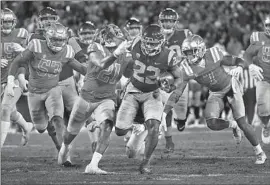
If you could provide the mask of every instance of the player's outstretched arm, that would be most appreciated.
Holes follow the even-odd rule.
[[[70,66],[76,71],[82,74],[82,75],[86,75],[87,71],[87,67],[82,64],[74,58],[72,58],[72,60],[71,58],[67,64]]]
[[[108,55],[110,56],[103,57],[101,53],[99,52],[91,52],[89,56],[89,61],[95,65],[96,66],[102,69],[106,68],[113,64],[114,62],[117,58],[112,54]]]
[[[181,81],[183,82],[179,85],[178,85],[177,89],[174,90],[170,96],[164,107],[163,113],[164,112],[165,114],[169,114],[167,113],[170,112],[171,108],[172,110],[174,106],[175,106],[182,94],[187,85],[188,81]]]
[[[34,56],[32,52],[29,50],[27,49],[23,51],[23,52],[16,56],[14,60],[13,60],[9,70],[9,76],[13,76],[13,78],[16,74],[19,68],[20,67],[24,67],[27,63],[28,61],[32,61],[31,60]]]

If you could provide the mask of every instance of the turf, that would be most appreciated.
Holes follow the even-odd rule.
[[[83,173],[87,164],[90,162],[92,153],[87,133],[83,132],[76,138],[72,155],[73,162],[78,165],[73,168],[67,168],[57,165],[56,155],[57,154],[47,133],[39,134],[33,133],[27,146],[23,147],[19,145],[20,141],[20,134],[9,134],[2,149],[1,170],[1,185],[23,184],[32,185],[41,184],[109,184],[253,184],[270,184],[270,164],[269,160],[263,165],[254,165],[255,157],[252,148],[245,137],[240,145],[236,145],[232,137],[231,130],[215,132],[205,129],[187,129],[183,132],[174,131],[173,135],[173,139],[175,143],[175,152],[172,154],[164,154],[163,151],[165,144],[164,138],[161,139],[155,152],[152,161],[153,174],[149,175],[139,175],[138,168],[140,161],[137,159],[128,159],[125,155],[125,151],[123,137],[118,137],[113,133],[111,137],[111,143],[106,153],[100,163],[101,169],[115,173],[107,175],[87,175]],[[269,145],[262,145],[266,153],[270,158],[270,149]],[[260,136],[260,129],[257,129],[258,136]]]

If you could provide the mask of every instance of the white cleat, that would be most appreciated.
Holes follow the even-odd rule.
[[[233,137],[237,144],[240,144],[242,140],[242,134],[240,129],[238,126],[235,128],[233,128]]]
[[[89,163],[86,167],[85,172],[83,173],[90,174],[104,175],[108,174],[108,172],[100,169],[101,168],[91,166]]]
[[[263,152],[259,153],[261,154],[256,155],[256,159],[255,164],[264,164],[267,159],[267,157],[265,153]]]
[[[262,129],[262,135],[261,133],[262,141],[265,145],[266,144],[270,144],[270,126],[264,126]]]
[[[27,127],[24,129],[22,129],[22,133],[21,144],[24,146],[28,143],[30,135],[31,132],[33,128],[33,124],[30,122],[28,122]]]
[[[70,146],[66,146],[63,142],[60,150],[58,154],[58,163],[59,165],[63,165],[65,162],[69,161],[71,164],[70,159],[69,153],[70,149]]]

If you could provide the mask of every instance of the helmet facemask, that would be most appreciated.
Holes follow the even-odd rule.
[[[39,25],[41,29],[44,29],[48,27],[53,24],[57,23],[59,19],[59,17],[55,15],[47,15],[43,16],[40,16],[38,19]]]
[[[97,32],[97,30],[85,30],[78,33],[78,34],[80,41],[81,42],[85,44],[91,44],[94,40],[96,36]]]
[[[264,22],[264,25],[265,33],[270,36],[270,16],[266,18]]]
[[[5,12],[5,10],[0,13],[2,13],[1,18],[1,32],[5,34],[10,34],[13,29],[15,28],[17,21],[17,19],[14,13],[10,10],[12,12]]]
[[[165,41],[163,40],[154,40],[151,38],[146,37],[141,40],[141,46],[143,53],[149,56],[154,56],[160,53],[162,49],[162,47]]]
[[[50,49],[55,52],[59,52],[60,51],[67,45],[68,37],[67,29],[63,26],[58,26],[61,24],[54,24],[50,26],[46,29],[45,37],[46,37],[47,44]]]

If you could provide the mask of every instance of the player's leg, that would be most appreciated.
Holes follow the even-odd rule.
[[[11,114],[15,109],[16,111],[16,103],[19,99],[22,93],[22,89],[18,86],[14,88],[14,96],[12,97],[8,95],[7,94],[4,89],[5,88],[2,89],[4,92],[2,100],[1,119],[1,147],[3,146],[6,137],[10,127],[10,122]],[[15,119],[19,121],[19,122],[16,123],[22,128],[23,132],[28,136],[21,140],[22,141],[27,138],[29,138],[29,124],[31,123],[26,122],[23,117],[20,117],[20,119],[14,118],[13,120]],[[26,140],[21,144],[26,144],[27,142],[27,140]]]
[[[256,88],[254,87],[249,89],[248,89],[244,92],[243,99],[245,107],[245,113],[247,120],[250,125],[252,125],[253,120],[255,113],[256,97]]]
[[[110,137],[114,124],[115,116],[115,102],[112,100],[107,99],[101,102],[99,106],[94,110],[95,119],[98,124],[99,122],[100,132],[98,140],[94,154],[93,154],[91,162],[88,164],[85,170],[85,173],[96,174],[106,174],[107,172],[103,170],[101,170],[98,166],[99,162],[104,154],[109,145]]]
[[[49,118],[49,122],[47,130],[48,130],[48,133],[51,137],[55,143],[55,145],[58,151],[60,150],[62,141],[63,139],[63,129],[64,125],[63,116],[64,108],[61,90],[59,86],[52,88],[51,90],[47,92],[47,97],[45,101],[45,106],[48,113]]]
[[[78,134],[83,126],[88,117],[90,116],[94,109],[97,105],[89,103],[81,97],[78,97],[73,107],[68,124],[66,132],[64,132],[63,141],[58,157],[58,164],[66,166],[70,166],[68,165],[71,164],[69,152],[72,146],[72,142]]]
[[[116,118],[115,132],[117,136],[122,136],[126,135],[129,131],[132,131],[132,125],[138,109],[139,107],[139,105],[135,97],[135,94],[131,93],[127,93],[124,97],[118,111]]]
[[[228,101],[230,104],[232,109],[233,115],[233,116],[241,130],[245,133],[244,134],[249,141],[253,147],[254,150],[257,157],[255,164],[262,164],[265,162],[266,158],[266,156],[261,147],[256,136],[256,134],[252,126],[246,122],[245,115],[245,110],[244,103],[242,98],[242,94],[237,80],[233,79],[232,78],[233,84],[233,93],[229,94],[227,94]]]
[[[235,121],[230,121],[219,118],[220,114],[220,112],[224,109],[224,105],[223,98],[228,90],[227,89],[221,92],[210,92],[210,94],[206,104],[205,112],[204,113],[207,125],[211,130],[217,131],[222,130],[228,128],[232,128],[233,130],[233,134],[234,138],[238,144],[240,143],[242,138],[240,130]],[[229,93],[233,93],[231,89]]]
[[[256,90],[257,108],[257,114],[262,124],[263,129],[262,130],[262,141],[266,144],[270,144],[270,122],[269,124],[270,116],[270,101],[266,101],[269,100],[270,100],[270,83],[265,81],[259,81],[256,86]]]
[[[142,163],[141,162],[140,169],[139,169],[141,173],[151,173],[151,170],[149,166],[150,164],[150,159],[158,143],[159,129],[163,107],[162,101],[161,98],[159,91],[156,92],[148,93],[147,98],[142,105],[143,110],[145,118],[145,122],[148,133],[145,146],[145,151]]]

